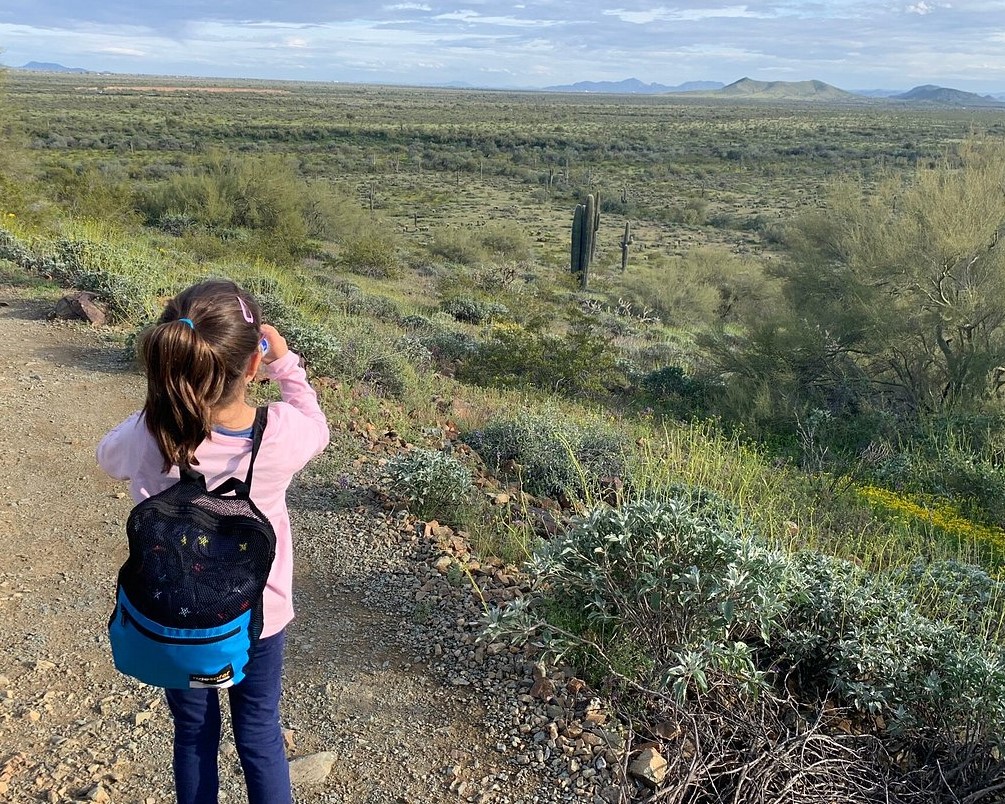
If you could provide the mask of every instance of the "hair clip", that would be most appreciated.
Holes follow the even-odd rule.
[[[177,321],[182,322],[186,324],[193,330],[195,329],[193,321],[189,318],[178,318]]]
[[[242,297],[241,298],[238,294],[237,299],[240,305],[243,315],[245,321],[249,323],[254,324],[254,318],[251,312]]]

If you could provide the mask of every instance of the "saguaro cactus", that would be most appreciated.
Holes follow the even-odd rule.
[[[624,233],[621,244],[622,255],[621,266],[622,273],[627,270],[630,245],[632,244],[633,240],[630,227],[630,222],[626,220]]]
[[[584,203],[576,206],[573,219],[571,239],[571,271],[579,276],[580,287],[586,289],[588,282],[590,264],[596,252],[596,234],[600,223],[599,194],[589,194]]]

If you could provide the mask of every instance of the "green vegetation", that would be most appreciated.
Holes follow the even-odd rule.
[[[7,76],[0,155],[0,275],[5,282],[84,288],[95,292],[126,344],[171,293],[199,277],[226,275],[247,286],[322,383],[322,398],[332,420],[399,433],[418,446],[389,463],[392,492],[416,514],[467,528],[475,545],[514,561],[529,557],[535,592],[491,626],[577,664],[592,684],[607,686],[639,736],[672,742],[664,725],[675,718],[706,764],[694,796],[725,801],[730,780],[745,778],[780,788],[813,774],[792,757],[830,767],[800,800],[938,799],[948,784],[959,800],[987,798],[1002,774],[1002,572],[1005,559],[1004,262],[1005,125],[994,111],[904,107],[866,101],[830,106],[683,98],[578,96],[195,80],[18,74]],[[486,471],[520,503],[489,506],[473,488],[474,471]],[[753,765],[743,750],[778,735],[764,750],[779,761]],[[577,261],[569,213],[579,204]],[[348,425],[338,447],[359,450]],[[333,500],[352,496],[332,479]],[[552,528],[535,527],[546,508]]]
[[[454,457],[435,450],[419,449],[401,454],[390,462],[387,467],[391,490],[407,502],[410,511],[423,520],[438,520],[447,524],[465,523],[473,506],[473,488],[471,472]]]

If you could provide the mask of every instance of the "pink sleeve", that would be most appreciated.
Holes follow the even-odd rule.
[[[284,446],[285,456],[294,467],[296,472],[328,445],[330,434],[326,418],[318,403],[316,393],[307,380],[305,370],[300,366],[298,354],[291,352],[265,366],[266,375],[278,382],[283,402],[270,405],[270,428],[272,416],[277,416],[278,426]]]
[[[119,480],[131,479],[136,471],[137,455],[139,444],[137,437],[137,428],[142,427],[141,412],[135,412],[103,437],[97,448],[97,463],[110,476]]]

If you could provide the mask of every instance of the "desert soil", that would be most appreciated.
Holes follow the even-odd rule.
[[[0,802],[105,801],[150,804],[173,801],[170,763],[171,725],[161,691],[119,675],[112,666],[106,632],[116,571],[126,556],[124,522],[130,507],[124,484],[108,479],[95,464],[94,449],[101,435],[141,404],[144,382],[125,355],[120,336],[82,324],[47,320],[53,299],[26,299],[17,289],[0,287],[0,523],[5,538],[0,560]],[[296,599],[298,617],[289,628],[283,710],[298,802],[530,802],[594,800],[593,770],[580,779],[547,751],[528,752],[530,708],[528,668],[514,655],[509,662],[487,662],[473,643],[472,607],[434,595],[418,617],[416,600],[443,586],[432,566],[436,556],[402,517],[369,500],[371,464],[362,463],[341,478],[342,495],[308,474],[293,485],[290,500],[297,554]],[[231,737],[225,733],[221,751],[221,801],[246,800]]]

